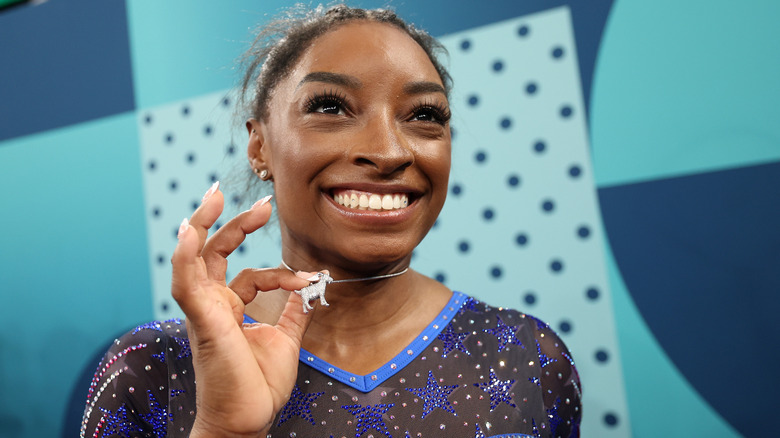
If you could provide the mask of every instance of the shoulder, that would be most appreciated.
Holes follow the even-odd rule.
[[[191,352],[185,326],[181,320],[174,319],[165,321],[154,321],[137,326],[114,341],[98,365],[90,385],[81,430],[82,435],[101,436],[118,432],[147,431],[151,427],[163,427],[168,421],[157,421],[168,417],[169,383],[172,373],[188,374],[194,380],[191,361]]]

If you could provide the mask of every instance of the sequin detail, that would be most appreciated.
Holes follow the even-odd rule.
[[[421,418],[423,419],[435,409],[439,408],[447,412],[457,415],[453,407],[448,400],[449,395],[460,385],[454,385],[450,386],[444,385],[440,386],[434,377],[432,371],[429,371],[426,387],[420,388],[407,388],[408,391],[416,395],[424,400],[423,411]]]
[[[475,383],[473,385],[478,387],[490,395],[490,412],[494,411],[502,402],[514,408],[517,406],[512,402],[511,390],[515,381],[514,379],[504,380],[499,380],[493,368],[491,368],[489,374],[489,382]]]
[[[443,346],[442,357],[446,358],[448,354],[457,349],[458,350],[468,355],[472,354],[467,349],[462,342],[471,335],[469,332],[456,333],[450,324],[445,329],[445,330],[441,332],[437,338],[442,341]]]
[[[303,393],[298,385],[296,384],[288,401],[283,408],[279,415],[278,425],[280,425],[294,417],[299,417],[313,425],[315,425],[315,421],[311,413],[312,403],[325,392],[307,393]]]
[[[385,423],[383,416],[395,404],[386,404],[368,405],[364,407],[361,404],[342,406],[342,408],[355,416],[356,422],[356,437],[360,437],[369,430],[372,429],[390,438],[392,437]]]
[[[520,346],[522,348],[526,348],[516,336],[516,332],[519,326],[509,326],[504,323],[499,316],[496,316],[497,324],[495,328],[482,330],[485,332],[492,334],[497,338],[499,346],[498,347],[498,352],[504,350],[507,346],[512,344]]]

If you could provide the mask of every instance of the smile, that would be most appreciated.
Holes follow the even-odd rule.
[[[338,204],[351,209],[363,210],[384,211],[398,210],[405,208],[409,205],[409,196],[405,193],[381,194],[351,190],[340,190],[333,193],[333,199]]]

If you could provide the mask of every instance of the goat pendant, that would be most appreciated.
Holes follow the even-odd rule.
[[[303,312],[306,313],[314,308],[309,303],[309,302],[318,298],[320,299],[320,305],[327,306],[329,305],[325,299],[325,292],[327,284],[334,282],[333,278],[326,273],[319,272],[316,276],[320,277],[308,286],[298,290],[293,291],[302,297],[303,303]]]

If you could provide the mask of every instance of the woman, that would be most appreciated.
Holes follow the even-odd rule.
[[[298,19],[279,21],[257,40],[243,90],[253,89],[247,158],[258,179],[272,181],[282,239],[282,267],[274,269],[242,271],[229,285],[225,285],[226,257],[271,217],[271,205],[266,197],[207,237],[222,210],[223,196],[215,183],[191,218],[182,223],[174,256],[172,293],[187,317],[186,326],[176,320],[143,324],[116,342],[99,367],[91,387],[82,429],[82,436],[184,436],[415,437],[460,436],[578,436],[580,413],[579,378],[566,348],[545,323],[514,311],[491,308],[408,268],[412,252],[435,222],[446,197],[450,164],[449,77],[434,55],[438,43],[386,11],[367,11],[339,6]],[[265,37],[275,31],[282,34],[268,44]],[[327,291],[319,305],[316,292]]]

